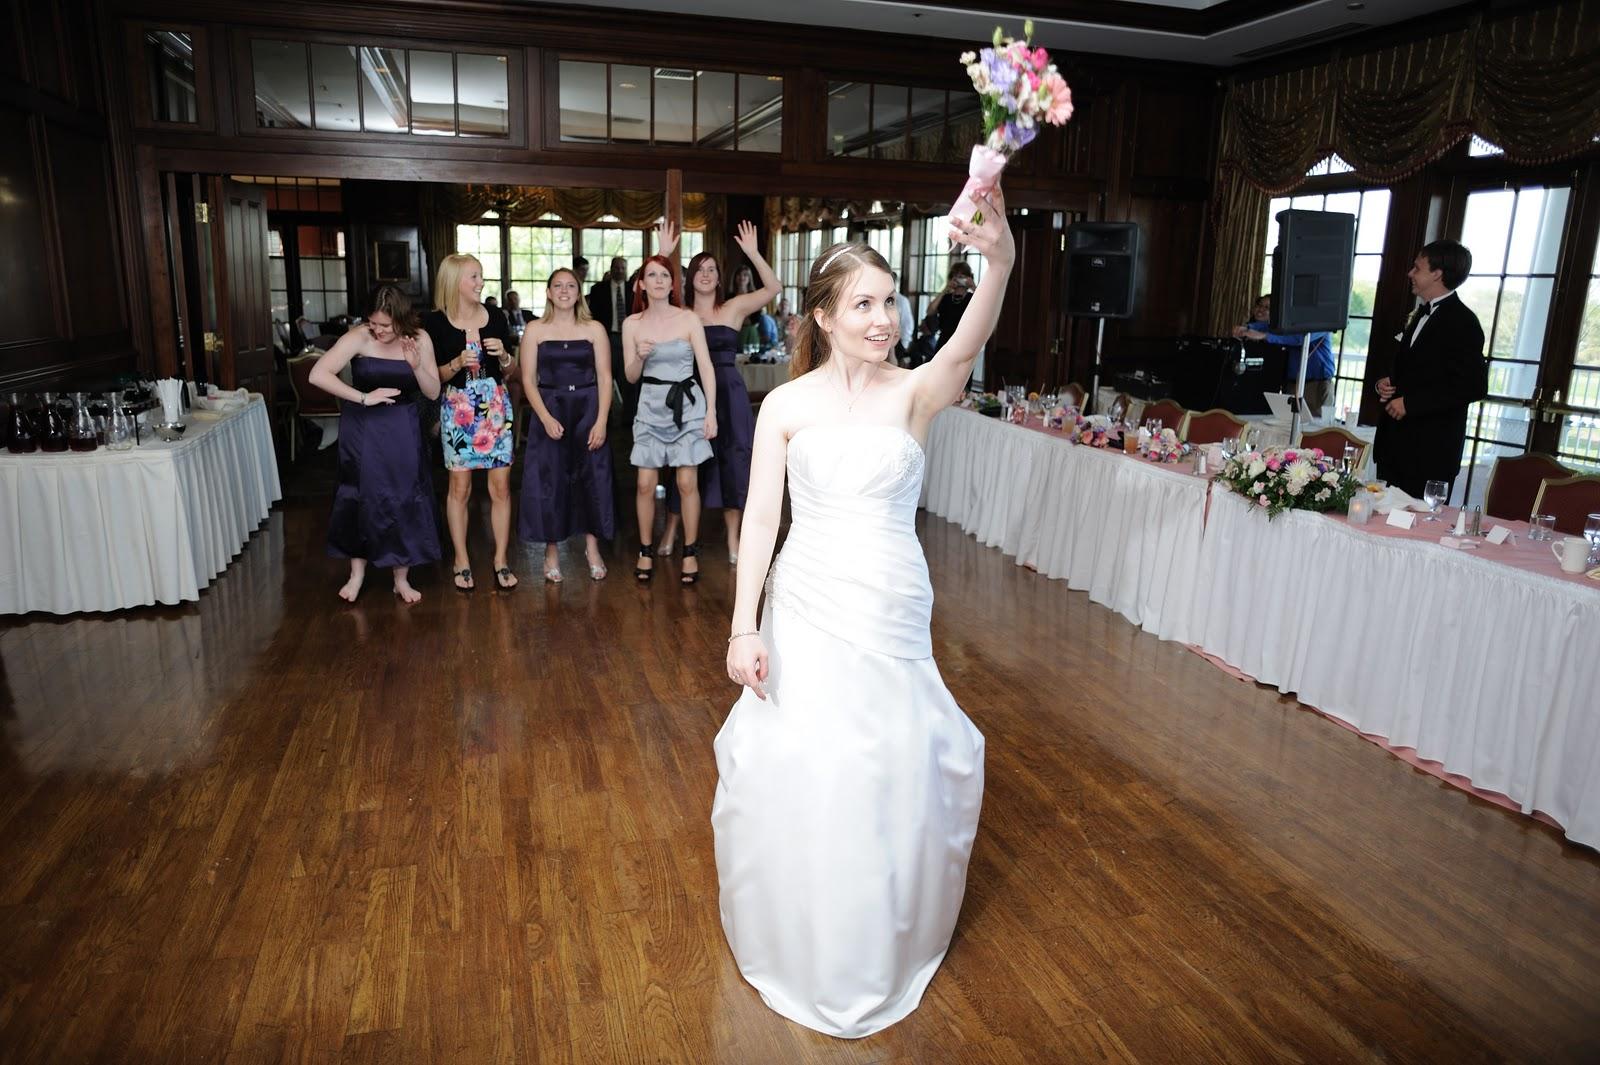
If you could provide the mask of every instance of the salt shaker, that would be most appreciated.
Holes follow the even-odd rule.
[[[1475,537],[1483,535],[1482,528],[1482,507],[1479,505],[1473,508],[1469,528],[1469,534]]]

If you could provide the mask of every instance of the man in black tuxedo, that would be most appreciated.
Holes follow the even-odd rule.
[[[1457,241],[1439,240],[1424,246],[1409,273],[1413,292],[1421,301],[1399,337],[1388,375],[1378,379],[1374,388],[1385,406],[1376,430],[1375,449],[1378,476],[1419,499],[1429,479],[1453,483],[1459,473],[1469,406],[1487,396],[1487,365],[1484,355],[1484,335],[1478,319],[1454,292],[1470,273],[1471,253]]]
[[[614,379],[622,392],[625,418],[630,427],[637,408],[638,385],[630,385],[623,373],[623,357],[621,337],[621,323],[631,312],[631,292],[625,259],[621,256],[612,258],[609,273],[592,287],[588,295],[588,305],[591,316],[606,330],[611,349]]]

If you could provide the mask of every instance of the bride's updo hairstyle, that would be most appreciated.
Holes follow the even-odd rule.
[[[791,360],[791,379],[797,378],[825,364],[831,353],[828,335],[821,327],[819,317],[834,315],[848,287],[863,267],[873,266],[888,274],[892,273],[890,266],[878,252],[865,244],[842,242],[831,246],[818,256],[810,270],[802,314],[796,331],[795,348]]]

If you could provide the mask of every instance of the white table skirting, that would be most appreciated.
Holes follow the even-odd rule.
[[[1166,637],[1188,617],[1193,569],[1198,562],[1208,482],[1177,470],[1106,451],[1072,445],[1066,439],[1024,429],[954,407],[936,416],[930,429],[922,502],[929,512],[955,522],[988,546],[996,547],[1049,577],[1060,579],[1152,633]]]
[[[745,382],[747,390],[752,394],[766,394],[790,379],[791,368],[789,363],[759,363],[739,362],[738,369]]]
[[[1209,485],[1187,474],[953,409],[933,419],[922,505],[978,537],[1161,637],[1192,644],[1242,672],[1395,747],[1403,747],[1562,825],[1569,839],[1600,848],[1600,589],[1417,540],[1378,536],[1321,515],[1291,511],[1270,522],[1234,493]]]
[[[1505,794],[1526,812],[1543,811],[1579,842],[1600,847],[1600,591],[1420,541],[1375,536],[1318,515],[1291,511],[1270,522],[1236,494],[1218,489],[1212,499],[1190,622],[1179,637],[1298,700],[1468,778],[1478,788]]]
[[[129,452],[0,455],[0,613],[102,611],[191,600],[236,556],[281,493],[266,406],[259,398],[216,421],[193,419],[184,440],[165,444],[146,434],[145,443]]]

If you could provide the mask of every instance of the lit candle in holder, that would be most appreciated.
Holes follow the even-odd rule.
[[[1351,498],[1346,515],[1351,524],[1360,525],[1367,524],[1373,512],[1373,503],[1367,492],[1359,491]]]

